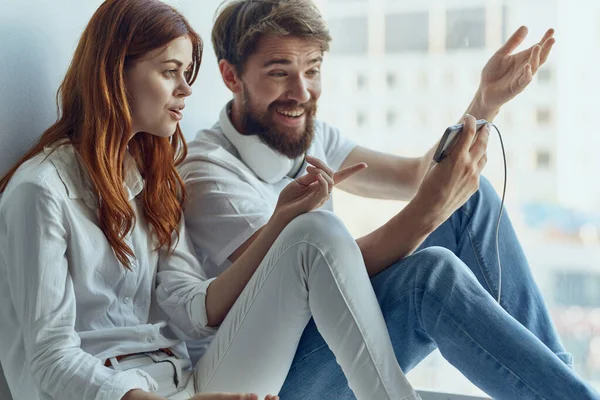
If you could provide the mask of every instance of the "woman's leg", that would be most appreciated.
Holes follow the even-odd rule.
[[[300,216],[290,223],[276,241],[225,319],[209,348],[196,366],[196,384],[199,392],[227,391],[256,393],[260,396],[279,392],[287,374],[304,328],[312,315],[320,332],[334,353],[357,399],[414,399],[418,398],[408,383],[397,363],[384,320],[368,277],[359,248],[342,223],[331,212],[317,211]]]

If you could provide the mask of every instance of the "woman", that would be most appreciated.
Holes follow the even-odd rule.
[[[1,361],[14,400],[35,399],[257,399],[257,395],[194,394],[225,391],[256,392],[268,400],[281,387],[303,329],[312,315],[338,359],[359,399],[409,399],[417,398],[395,360],[387,332],[358,249],[351,236],[331,214],[319,212],[304,214],[324,204],[335,184],[366,166],[359,164],[331,176],[318,167],[283,190],[272,219],[246,253],[218,278],[207,280],[192,253],[181,215],[186,191],[174,167],[186,156],[186,146],[178,123],[200,66],[203,42],[180,13],[157,0],[108,0],[100,6],[84,31],[59,93],[61,117],[0,181],[0,320],[4,321],[0,328]],[[216,338],[192,375],[186,348],[180,338],[201,339],[216,334]],[[347,301],[349,291],[362,293],[360,305]],[[263,304],[279,301],[274,309]]]

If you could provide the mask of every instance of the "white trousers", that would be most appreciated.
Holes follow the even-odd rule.
[[[329,211],[315,211],[296,218],[284,229],[231,309],[205,353],[198,362],[193,373],[189,369],[189,360],[174,360],[163,353],[127,357],[117,365],[121,369],[140,368],[150,374],[158,383],[158,394],[172,400],[188,399],[197,392],[223,392],[256,393],[261,399],[268,394],[277,394],[281,388],[291,365],[299,341],[305,327],[312,315],[319,331],[333,352],[358,400],[413,400],[419,398],[406,379],[397,362],[380,308],[368,277],[360,249],[340,220]]]
[[[312,315],[321,334],[334,354],[358,400],[420,399],[406,379],[397,362],[383,317],[366,270],[360,249],[341,221],[329,211],[316,211],[296,217],[282,232],[233,306],[204,355],[199,360],[195,369],[195,383],[198,392],[228,392],[257,393],[261,399],[268,394],[277,394],[281,388],[291,365],[300,337]]]

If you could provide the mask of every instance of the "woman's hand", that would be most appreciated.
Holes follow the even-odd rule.
[[[332,170],[322,161],[314,157],[307,155],[306,160],[310,164],[307,168],[307,173],[288,184],[280,194],[274,214],[280,216],[289,222],[297,216],[321,207],[327,201],[334,186],[367,167],[366,163],[359,163],[336,172]]]

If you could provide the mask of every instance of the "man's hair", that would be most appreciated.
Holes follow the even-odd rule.
[[[218,61],[225,60],[234,66],[239,74],[243,73],[243,68],[248,58],[253,54],[261,37],[269,36],[273,37],[290,36],[317,42],[324,53],[328,50],[331,39],[326,23],[316,6],[311,0],[225,0],[217,10],[215,21],[212,32],[212,41]]]

